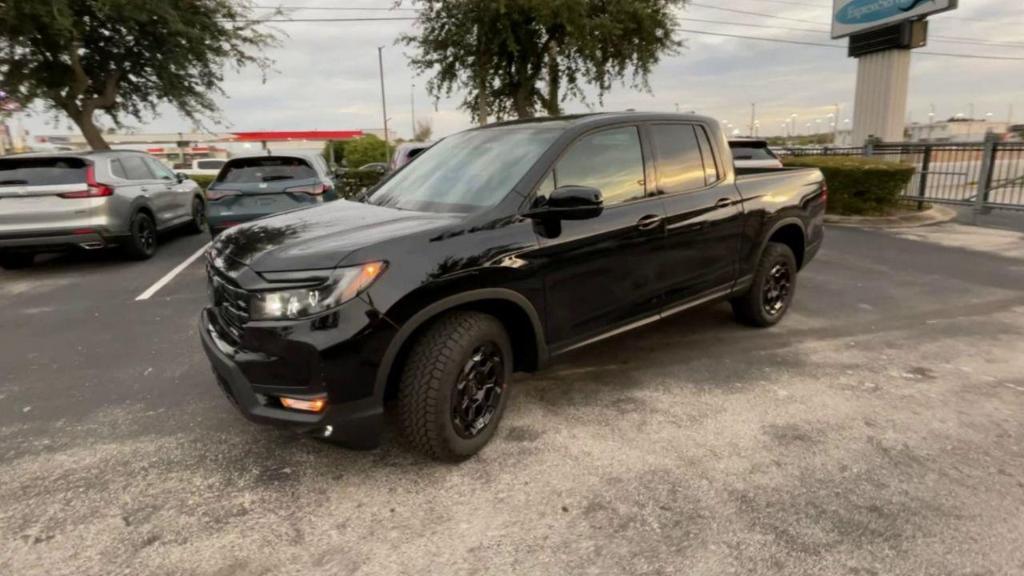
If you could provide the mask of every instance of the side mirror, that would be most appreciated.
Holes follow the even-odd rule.
[[[189,179],[189,176],[181,172],[177,172],[175,175],[177,180],[179,184]]]
[[[550,195],[545,202],[531,209],[526,215],[531,218],[540,219],[569,220],[582,220],[594,218],[601,214],[603,210],[603,200],[601,191],[591,187],[570,185],[556,188]]]

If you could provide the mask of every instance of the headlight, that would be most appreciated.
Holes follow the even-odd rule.
[[[318,277],[321,271],[307,272],[269,273],[264,275],[268,280],[297,283],[320,281],[319,285],[281,290],[257,292],[253,294],[250,303],[250,316],[252,320],[277,320],[301,318],[315,315],[332,309],[352,299],[369,287],[376,278],[380,276],[386,267],[385,262],[371,262],[359,266],[339,268],[330,273],[329,278]]]

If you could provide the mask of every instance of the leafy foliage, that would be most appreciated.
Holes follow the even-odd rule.
[[[339,194],[341,198],[350,199],[354,197],[361,192],[376,185],[384,176],[378,172],[372,171],[349,170],[338,176],[335,180]]]
[[[215,180],[216,176],[214,175],[192,175],[188,177],[194,181],[204,190]]]
[[[227,63],[239,68],[252,63],[265,71],[271,63],[258,50],[274,42],[273,34],[256,29],[257,23],[251,19],[252,4],[245,0],[8,0],[0,4],[0,82],[11,95],[25,105],[40,101],[48,111],[63,112],[79,127],[92,148],[109,148],[94,121],[94,113],[101,110],[118,125],[126,115],[142,122],[144,114],[153,114],[160,103],[168,103],[197,124],[204,118],[215,118],[218,110],[214,97],[223,93],[220,87]]]
[[[387,158],[387,149],[384,141],[380,138],[372,134],[367,134],[359,138],[346,141],[344,149],[344,156],[350,168],[357,169],[366,164],[376,162],[385,162]]]
[[[467,93],[462,105],[481,123],[491,116],[529,118],[539,110],[558,116],[563,102],[570,98],[586,102],[584,87],[595,86],[599,101],[617,80],[639,89],[649,90],[648,74],[663,54],[673,54],[683,44],[676,37],[677,26],[673,9],[684,5],[687,0],[464,0],[456,2],[445,0],[420,0],[419,33],[401,37],[400,41],[417,49],[410,62],[417,72],[432,74],[426,88],[433,97],[449,96],[456,90]]]
[[[429,142],[433,134],[432,122],[429,120],[418,120],[415,125],[416,126],[416,130],[411,141],[420,142]]]
[[[903,164],[855,156],[808,156],[784,158],[784,165],[795,167],[815,167],[822,170],[829,189],[828,212],[844,215],[884,215],[894,210],[899,203],[902,192],[915,173],[915,167]]]

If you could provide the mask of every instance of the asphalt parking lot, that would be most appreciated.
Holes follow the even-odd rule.
[[[391,435],[379,451],[355,452],[249,423],[236,414],[213,383],[196,331],[196,315],[206,299],[202,262],[194,262],[145,301],[136,298],[204,245],[204,237],[170,237],[155,259],[137,264],[104,253],[52,258],[27,271],[0,272],[0,574],[815,574],[1024,574],[1024,245],[1024,235],[946,225],[898,233],[830,227],[824,250],[801,276],[794,309],[780,326],[764,332],[735,325],[726,304],[707,307],[581,350],[535,375],[517,377],[509,410],[495,441],[477,457],[459,466],[441,465],[416,456]]]

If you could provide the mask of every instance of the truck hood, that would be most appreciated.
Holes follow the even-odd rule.
[[[220,235],[211,248],[212,256],[228,270],[238,264],[247,265],[257,272],[328,269],[336,267],[353,251],[394,238],[449,225],[458,221],[457,215],[405,211],[346,201],[335,201],[315,208],[295,210],[235,227]]]

